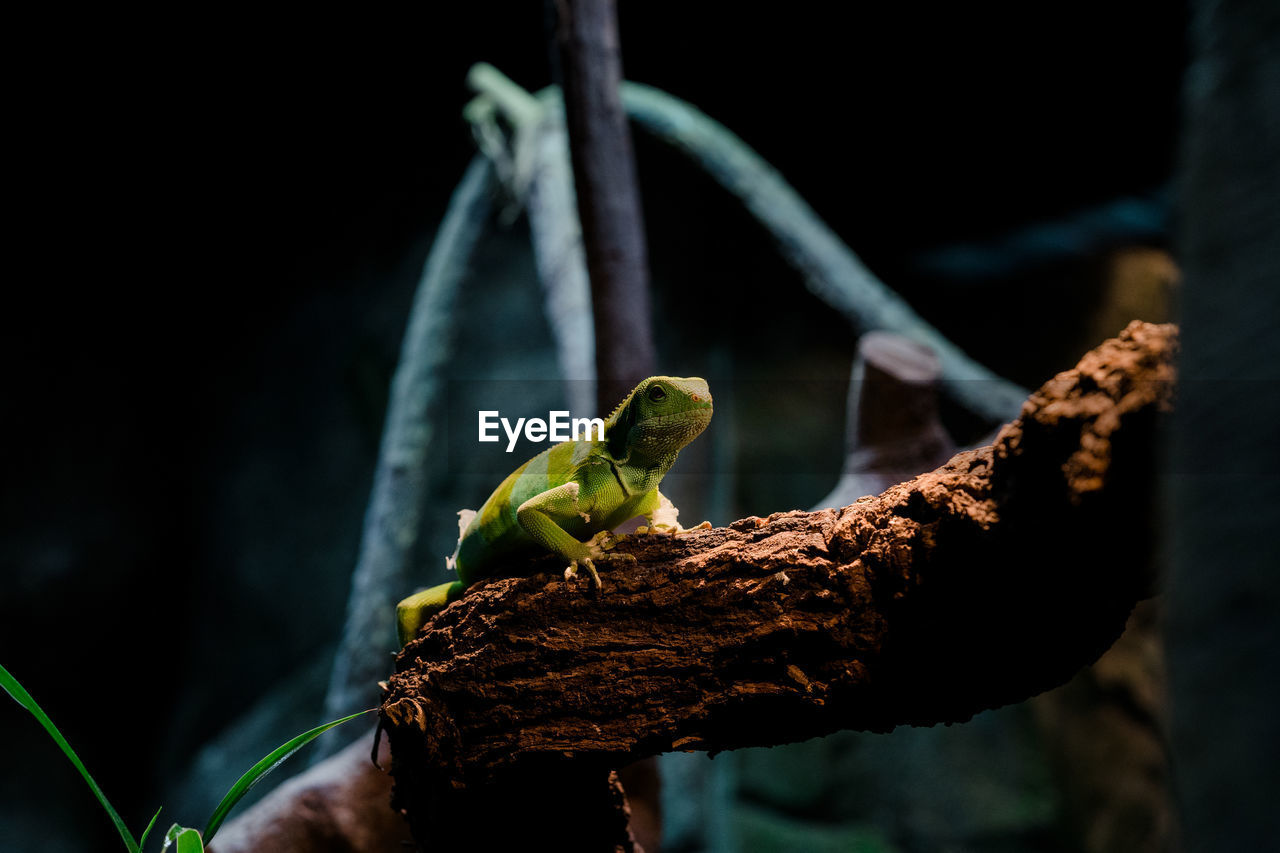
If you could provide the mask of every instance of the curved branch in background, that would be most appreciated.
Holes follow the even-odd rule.
[[[532,96],[488,63],[477,63],[468,72],[467,83],[477,94],[464,111],[481,151],[495,163],[498,175],[517,204],[526,209],[538,278],[543,289],[545,310],[556,349],[559,366],[566,383],[567,399],[572,416],[587,417],[597,415],[595,341],[590,291],[560,92],[552,87]],[[510,135],[503,134],[496,120],[500,114],[511,128]]]
[[[630,117],[646,130],[686,154],[740,200],[774,237],[783,256],[802,273],[811,291],[841,313],[860,331],[881,330],[901,334],[935,350],[942,364],[942,381],[947,393],[963,407],[995,424],[1015,418],[1028,392],[977,363],[920,316],[908,304],[878,279],[798,194],[777,171],[731,131],[687,103],[650,86],[624,82],[621,97]]]
[[[778,173],[736,135],[689,104],[652,87],[625,81],[621,87],[623,107],[641,127],[686,154],[736,197],[773,234],[784,257],[804,275],[808,288],[862,331],[879,330],[901,334],[933,349],[941,359],[943,387],[961,406],[994,424],[1015,418],[1027,391],[970,359],[877,278]],[[531,95],[489,64],[477,64],[468,79],[483,100],[468,116],[478,125],[487,118],[485,101],[501,112],[515,130],[508,149],[491,129],[476,133],[485,152],[506,167],[502,170],[518,201],[527,201],[540,277],[550,302],[561,300],[580,315],[589,303],[572,177],[568,170],[561,93],[553,86]],[[585,338],[583,317],[563,319],[558,314],[551,319],[563,365],[582,365],[583,355],[569,350]]]
[[[454,307],[469,260],[487,225],[491,207],[492,167],[485,156],[474,157],[453,195],[424,267],[402,342],[400,359],[394,375],[370,501],[366,512],[358,561],[353,573],[345,624],[326,699],[326,711],[338,716],[369,706],[379,680],[385,677],[388,656],[395,651],[394,612],[399,595],[409,587],[409,569],[419,531],[424,500],[428,490],[426,460],[433,441],[443,399],[443,367],[451,355]]]
[[[959,453],[941,468],[842,509],[781,513],[679,537],[631,537],[617,547],[639,562],[606,570],[600,595],[580,581],[565,581],[556,564],[536,574],[486,581],[434,617],[400,655],[381,710],[391,740],[398,807],[406,809],[416,837],[446,848],[482,841],[494,814],[520,808],[522,837],[539,838],[599,820],[598,838],[616,838],[616,814],[604,802],[608,770],[641,757],[674,750],[716,750],[794,742],[845,728],[872,730],[962,721],[982,710],[1022,700],[1064,682],[1119,637],[1134,603],[1152,592],[1155,430],[1172,397],[1176,329],[1136,322],[1036,391],[992,446]],[[596,797],[600,813],[587,814],[578,795]],[[549,777],[575,786],[571,795],[545,781]]]

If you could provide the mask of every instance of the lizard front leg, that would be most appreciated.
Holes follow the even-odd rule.
[[[655,488],[638,508],[637,514],[643,516],[648,524],[636,528],[636,534],[664,534],[673,535],[691,530],[709,529],[713,525],[707,520],[692,528],[683,528],[679,525],[678,518],[679,511],[668,498]]]
[[[606,556],[601,537],[597,536],[587,543],[578,541],[560,526],[560,521],[580,517],[589,519],[589,513],[582,508],[579,499],[581,485],[572,481],[536,495],[517,507],[517,521],[527,534],[539,544],[571,561],[566,570],[566,577],[572,576],[580,566],[586,568],[597,588],[601,588],[601,583],[594,561]]]

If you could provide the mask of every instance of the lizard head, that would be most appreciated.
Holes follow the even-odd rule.
[[[618,407],[606,422],[611,452],[619,459],[629,456],[632,450],[651,458],[675,454],[700,434],[710,422],[713,412],[712,398],[705,380],[695,377],[686,378],[655,376],[643,380]]]

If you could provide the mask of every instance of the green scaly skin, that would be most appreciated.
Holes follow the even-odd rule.
[[[610,531],[633,517],[643,516],[648,523],[636,532],[681,532],[674,507],[657,488],[683,448],[705,429],[713,414],[712,399],[705,379],[657,376],[642,380],[605,421],[604,440],[564,441],[536,455],[506,478],[488,498],[477,513],[460,512],[462,530],[456,552],[446,563],[457,569],[459,580],[421,591],[401,601],[396,609],[400,645],[409,642],[432,614],[461,596],[469,585],[547,550],[567,558],[566,579],[585,567],[597,587],[601,586],[595,563],[604,558]]]

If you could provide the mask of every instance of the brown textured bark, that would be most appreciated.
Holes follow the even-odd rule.
[[[1158,415],[1171,401],[1175,328],[1135,323],[1037,391],[992,446],[958,454],[941,468],[842,509],[784,513],[678,537],[632,537],[617,548],[638,561],[605,567],[601,594],[581,580],[564,581],[554,559],[537,563],[533,575],[488,581],[436,616],[401,654],[381,710],[395,753],[396,796],[421,841],[466,807],[489,814],[513,801],[545,798],[522,831],[535,838],[580,828],[586,817],[581,793],[558,791],[553,781],[530,793],[530,781],[558,774],[593,780],[638,757],[679,749],[715,750],[798,741],[843,728],[874,730],[966,720],[978,711],[1021,700],[1064,682],[1114,642],[1134,604],[1151,590],[1152,443]],[[599,833],[576,844],[579,849],[608,849]]]

